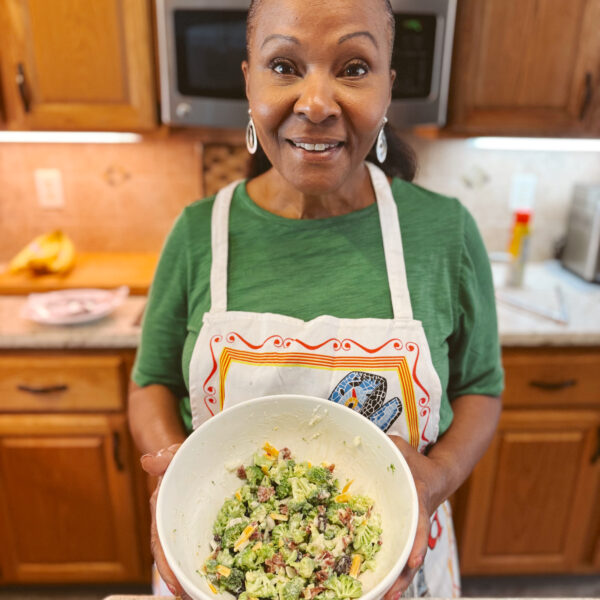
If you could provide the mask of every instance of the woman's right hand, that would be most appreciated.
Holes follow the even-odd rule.
[[[158,483],[150,499],[151,519],[151,548],[156,566],[161,577],[173,595],[186,597],[183,589],[168,565],[158,535],[156,521],[156,504],[158,493],[162,478],[168,467],[174,455],[181,444],[177,443],[153,453],[145,454],[140,459],[143,470],[150,475],[158,478]]]

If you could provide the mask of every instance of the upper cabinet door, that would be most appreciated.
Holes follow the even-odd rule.
[[[150,8],[147,0],[3,0],[0,4],[0,38],[2,42],[0,57],[5,118],[10,129],[102,130],[147,130],[157,126]]]
[[[599,136],[600,129],[600,0],[460,0],[458,6],[448,127],[453,132],[469,134],[554,135]]]

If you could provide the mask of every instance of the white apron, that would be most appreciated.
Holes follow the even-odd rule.
[[[442,385],[432,363],[428,345],[421,322],[414,320],[407,283],[398,214],[388,181],[381,169],[367,163],[376,197],[381,226],[385,258],[394,315],[394,319],[341,319],[330,316],[320,316],[308,322],[280,314],[227,311],[227,281],[229,210],[233,192],[239,182],[231,183],[217,194],[212,213],[211,309],[206,313],[190,362],[190,398],[194,428],[222,410],[249,399],[269,395],[287,393],[317,396],[352,407],[389,434],[401,436],[422,453],[437,439]],[[458,596],[460,591],[457,557],[449,505],[445,502],[433,516],[429,547],[423,567],[408,591],[409,595]]]

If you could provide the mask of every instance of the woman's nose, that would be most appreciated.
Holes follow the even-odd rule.
[[[303,115],[313,123],[320,123],[331,117],[338,117],[341,113],[341,109],[335,97],[335,88],[334,83],[326,76],[316,73],[304,76],[300,94],[294,105],[294,113]]]

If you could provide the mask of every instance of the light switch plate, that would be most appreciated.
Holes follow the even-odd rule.
[[[64,193],[63,188],[62,175],[59,169],[43,168],[39,168],[34,171],[35,180],[38,203],[40,207],[56,209],[64,207]]]

